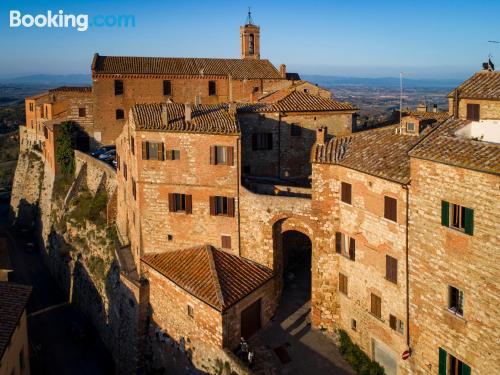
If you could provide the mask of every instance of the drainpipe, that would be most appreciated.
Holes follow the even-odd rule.
[[[281,119],[282,117],[280,111],[278,114],[278,179],[281,179]]]
[[[241,139],[239,135],[237,139],[236,150],[236,155],[238,156],[237,165],[237,195],[238,199],[237,204],[238,213],[237,217],[238,235],[238,254],[241,258],[241,236],[240,205],[240,193],[241,175],[240,171],[241,165],[241,160],[240,149]]]
[[[409,305],[410,301],[409,290],[409,185],[403,185],[403,187],[406,191],[406,218],[405,237],[406,257],[405,261],[406,265],[406,318],[407,322],[406,327],[406,341],[408,349],[411,354],[410,343],[410,309]]]

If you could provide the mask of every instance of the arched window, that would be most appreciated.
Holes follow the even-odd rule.
[[[252,55],[254,54],[254,34],[250,34],[249,37],[249,41],[248,45],[249,49],[249,54]]]

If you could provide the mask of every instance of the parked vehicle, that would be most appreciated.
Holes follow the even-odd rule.
[[[111,159],[109,158],[114,158],[116,155],[116,150],[114,149],[112,149],[98,156],[99,159],[105,161]]]
[[[109,146],[104,146],[92,152],[91,151],[91,156],[96,157],[98,157],[103,154],[107,152],[116,148],[116,146],[112,145],[107,145]]]

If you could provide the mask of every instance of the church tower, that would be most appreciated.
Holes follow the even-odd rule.
[[[249,8],[246,24],[240,27],[241,51],[241,59],[260,59],[260,27],[253,24],[251,12]]]

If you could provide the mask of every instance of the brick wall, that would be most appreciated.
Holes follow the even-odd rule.
[[[500,327],[498,323],[498,304],[500,271],[498,251],[500,233],[498,229],[500,206],[499,177],[497,176],[412,158],[411,163],[412,184],[410,190],[410,248],[411,338],[414,351],[414,373],[438,373],[438,351],[440,347],[472,367],[472,374],[487,374],[500,373],[499,356],[497,350]],[[474,230],[472,236],[441,225],[441,200],[456,203],[474,210]],[[463,318],[448,311],[448,289],[450,285],[464,291],[464,313]]]

